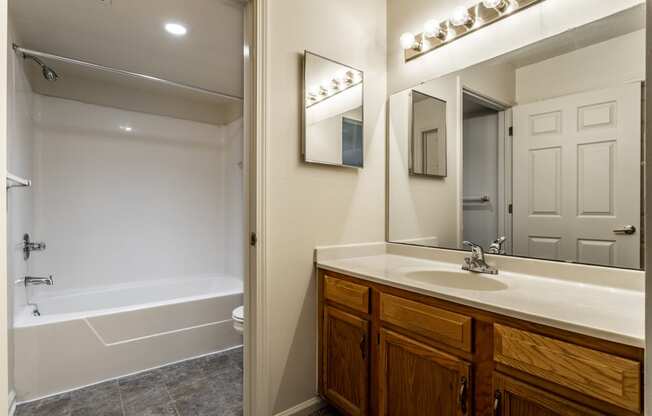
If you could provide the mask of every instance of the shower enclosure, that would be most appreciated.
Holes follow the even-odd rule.
[[[130,57],[113,44],[91,58],[64,52],[78,50],[63,37],[45,41],[25,23],[40,16],[24,2],[13,1],[9,40],[15,44],[10,61],[10,130],[8,148],[8,206],[9,270],[13,317],[11,382],[20,403],[163,365],[242,345],[242,336],[232,329],[231,311],[243,303],[244,237],[242,84],[242,55],[229,47],[223,55],[212,58],[191,54],[164,38],[151,52],[154,63],[150,67],[142,60],[130,67]],[[230,41],[242,45],[242,8],[231,7],[220,11],[230,23],[216,30],[240,31]],[[43,246],[25,256],[25,235]],[[28,277],[50,278],[53,285],[35,285]],[[195,21],[194,31],[205,36],[207,22]],[[168,62],[177,50],[188,62]],[[231,79],[213,82],[211,77],[223,78],[219,71],[232,74]],[[96,36],[91,23],[87,25],[88,36]],[[228,59],[236,62],[226,67],[220,61]]]

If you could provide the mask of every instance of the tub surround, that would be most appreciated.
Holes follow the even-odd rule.
[[[430,271],[459,272],[464,258],[468,253],[387,243],[375,243],[358,245],[316,248],[315,255],[317,267],[377,283],[507,316],[636,347],[643,348],[645,343],[644,312],[644,273],[640,271],[617,269],[487,255],[488,262],[498,267],[500,273],[495,277],[466,273],[466,275],[485,277],[491,281],[506,285],[498,290],[471,290],[442,286],[423,278],[409,278],[419,272]]]
[[[496,276],[461,271],[462,258],[469,253],[384,244],[318,248],[315,254],[317,267],[319,322],[319,391],[321,396],[345,415],[390,414],[428,414],[435,408],[442,414],[469,415],[501,414],[514,416],[557,415],[641,415],[644,407],[642,373],[644,350],[642,272],[491,256],[486,259],[501,270]]]

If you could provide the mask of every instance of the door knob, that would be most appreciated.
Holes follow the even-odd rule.
[[[636,233],[636,227],[632,225],[625,225],[625,226],[613,230],[614,234],[625,235],[631,235]]]

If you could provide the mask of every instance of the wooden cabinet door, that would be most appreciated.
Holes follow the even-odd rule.
[[[494,400],[494,416],[596,416],[604,414],[587,408],[573,402],[538,389],[529,385],[498,373],[494,373]]]
[[[323,375],[323,392],[327,399],[351,416],[362,416],[367,414],[369,378],[369,321],[328,306],[324,307],[322,343]]]
[[[396,333],[385,329],[380,329],[380,340],[378,372],[379,380],[379,416],[460,416],[471,414],[470,369],[470,364],[455,357]]]

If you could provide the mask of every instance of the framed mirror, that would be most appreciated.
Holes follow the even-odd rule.
[[[363,72],[354,68],[306,51],[304,57],[303,150],[304,162],[360,168],[364,167],[364,107],[363,103],[364,81]]]
[[[446,130],[446,101],[428,95],[415,90],[411,94],[411,124],[410,145],[411,153],[410,174],[415,175],[438,177],[446,177],[447,171]]]
[[[645,46],[645,7],[640,5],[436,79],[415,81],[414,87],[392,94],[389,99],[388,144],[388,240],[392,242],[465,250],[464,240],[480,244],[488,253],[634,269],[644,269],[643,209],[644,130]]]

